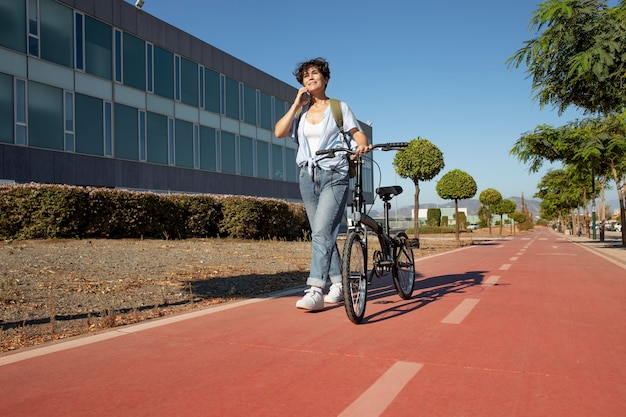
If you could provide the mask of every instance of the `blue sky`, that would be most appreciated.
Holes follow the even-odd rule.
[[[538,174],[529,174],[527,168],[508,153],[520,136],[541,124],[562,125],[584,115],[573,108],[560,116],[553,108],[540,108],[534,97],[524,68],[509,69],[504,62],[536,34],[530,32],[530,20],[539,0],[459,0],[437,1],[428,0],[400,1],[337,0],[332,2],[298,2],[279,0],[145,0],[143,11],[169,23],[285,82],[298,86],[292,72],[298,62],[317,56],[325,57],[330,62],[331,78],[326,94],[347,102],[360,120],[372,123],[374,143],[410,140],[419,136],[429,140],[444,153],[445,168],[434,180],[420,183],[420,203],[445,203],[436,193],[436,181],[451,169],[460,169],[472,175],[478,186],[476,198],[485,188],[496,188],[505,198],[523,195],[529,199],[537,192],[536,185],[547,168]],[[415,188],[412,181],[395,176],[392,164],[393,154],[380,152],[375,157],[382,170],[382,179],[375,175],[375,183],[382,185],[400,184],[405,190],[396,203],[399,207],[412,205]]]

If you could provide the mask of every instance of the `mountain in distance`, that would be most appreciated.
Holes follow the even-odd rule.
[[[481,205],[480,201],[477,199],[466,199],[457,201],[459,209],[463,208],[467,208],[467,215],[476,215]],[[527,199],[525,197],[525,203],[528,210],[532,213],[535,218],[539,216],[540,212],[540,201]],[[452,200],[442,204],[425,203],[420,205],[420,209],[431,208],[454,208],[456,203]],[[410,218],[412,215],[413,206],[407,206],[396,209],[394,206],[394,217],[397,213],[398,217]],[[509,197],[505,198],[514,201],[517,205],[516,210],[521,211],[521,197]],[[375,217],[376,215],[383,216],[382,210],[373,213]]]

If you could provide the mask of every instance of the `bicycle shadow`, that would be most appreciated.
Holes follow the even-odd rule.
[[[415,311],[445,297],[454,294],[463,294],[470,288],[480,285],[484,281],[487,271],[468,271],[464,273],[436,276],[423,279],[416,278],[413,296],[407,300],[400,299],[391,280],[391,276],[383,276],[384,285],[374,285],[375,280],[368,291],[368,304],[392,304],[389,308],[378,311],[370,315],[365,315],[361,324],[369,324],[383,321]],[[385,298],[396,296],[392,299]]]

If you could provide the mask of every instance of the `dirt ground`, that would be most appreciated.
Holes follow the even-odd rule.
[[[254,241],[223,239],[194,239],[174,241],[154,240],[49,240],[0,242],[0,353],[132,323],[304,285],[308,275],[310,256],[310,242]],[[422,246],[414,255],[420,257],[458,248],[460,243],[448,236],[444,239],[422,237]],[[471,240],[464,240],[463,245],[471,244]],[[475,233],[462,237],[480,236]]]

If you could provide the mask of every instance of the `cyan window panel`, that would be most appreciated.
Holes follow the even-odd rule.
[[[239,82],[229,77],[225,77],[225,115],[230,118],[234,119],[239,120]]]
[[[134,107],[143,109],[146,105],[146,93],[123,85],[118,84],[114,84],[115,97],[115,101],[126,105]]]
[[[260,106],[259,111],[259,124],[262,128],[270,130],[274,129],[273,128],[271,115],[272,113],[271,96],[265,93],[261,92],[259,102]]]
[[[26,53],[26,35],[27,31],[26,24],[26,1],[2,0],[0,3],[0,46],[14,50],[22,53]]]
[[[109,82],[100,78],[79,72],[75,72],[74,76],[75,78],[75,91],[83,94],[100,98],[108,101],[112,101],[112,84]]]
[[[193,159],[193,124],[182,120],[176,120],[175,125],[176,132],[175,137],[175,165],[181,167],[194,168]]]
[[[146,106],[147,110],[156,113],[163,114],[168,116],[173,117],[175,113],[174,101],[159,96],[148,94],[146,98]]]
[[[43,59],[69,68],[73,68],[73,57],[74,53],[73,40],[73,10],[52,0],[40,0],[40,45],[41,49],[40,56]]]
[[[0,73],[0,143],[14,143],[14,108],[13,103],[14,99],[13,92],[13,77],[7,74]]]
[[[218,129],[220,126],[220,116],[217,114],[201,110],[199,113],[200,124],[214,128]]]
[[[278,145],[271,145],[272,155],[272,179],[279,180],[283,180],[284,178],[283,151],[283,147]]]
[[[285,180],[291,182],[298,182],[297,171],[298,173],[298,167],[296,163],[296,151],[293,149],[285,149]]]
[[[261,178],[270,178],[269,163],[269,143],[261,141],[256,141],[257,157],[257,176]]]
[[[240,136],[240,148],[239,152],[240,158],[240,174],[246,176],[254,176],[254,164],[253,139],[245,136]]]
[[[102,22],[85,15],[85,72],[110,80],[112,80],[113,45],[112,32],[112,27]]]
[[[220,114],[220,74],[217,72],[207,68],[205,68],[205,80],[204,84],[205,92],[205,109],[214,113]]]
[[[181,119],[195,123],[197,123],[199,118],[198,113],[198,107],[194,107],[181,103],[175,103],[175,115],[177,119]]]
[[[222,116],[221,121],[221,130],[238,133],[240,124],[237,120],[230,119]]]
[[[274,115],[275,115],[274,119],[274,123],[280,119],[286,112],[286,102],[277,98],[276,97],[274,104]]]
[[[0,72],[13,75],[18,77],[25,78],[27,77],[27,57],[23,55],[4,49],[0,48]]]
[[[205,170],[216,171],[216,148],[215,129],[207,126],[200,126],[200,168]]]
[[[58,150],[64,150],[64,141],[63,90],[58,88],[30,81],[28,84],[28,110],[29,136],[28,140],[30,146]]]
[[[199,94],[198,71],[198,65],[191,61],[181,57],[181,101],[186,104],[196,107],[199,107]]]
[[[149,162],[166,165],[168,162],[168,120],[167,116],[150,112],[147,112],[147,161]]]
[[[257,130],[256,126],[254,126],[244,123],[240,123],[240,134],[246,136],[252,137],[256,137],[257,135]]]
[[[114,128],[115,152],[115,157],[130,160],[139,160],[139,139],[138,134],[139,130],[138,121],[138,109],[117,103],[114,106],[114,116],[115,124]]]
[[[244,115],[243,119],[245,122],[256,126],[257,122],[257,110],[256,89],[248,85],[244,85],[243,89],[244,103],[243,107],[244,111]]]
[[[174,57],[172,53],[156,46],[154,48],[154,93],[163,97],[164,97],[174,100]]]
[[[221,153],[221,168],[222,172],[236,174],[236,147],[235,134],[228,132],[221,132],[221,141],[220,145]]]
[[[123,83],[128,86],[133,87],[142,91],[145,91],[146,87],[146,50],[144,41],[134,36],[124,32],[123,37]]]
[[[104,132],[103,109],[103,100],[83,94],[75,94],[75,136],[76,152],[80,153],[100,156],[104,155]]]
[[[28,57],[28,67],[29,79],[32,80],[68,90],[74,90],[74,72],[72,69],[49,63],[36,58]]]

